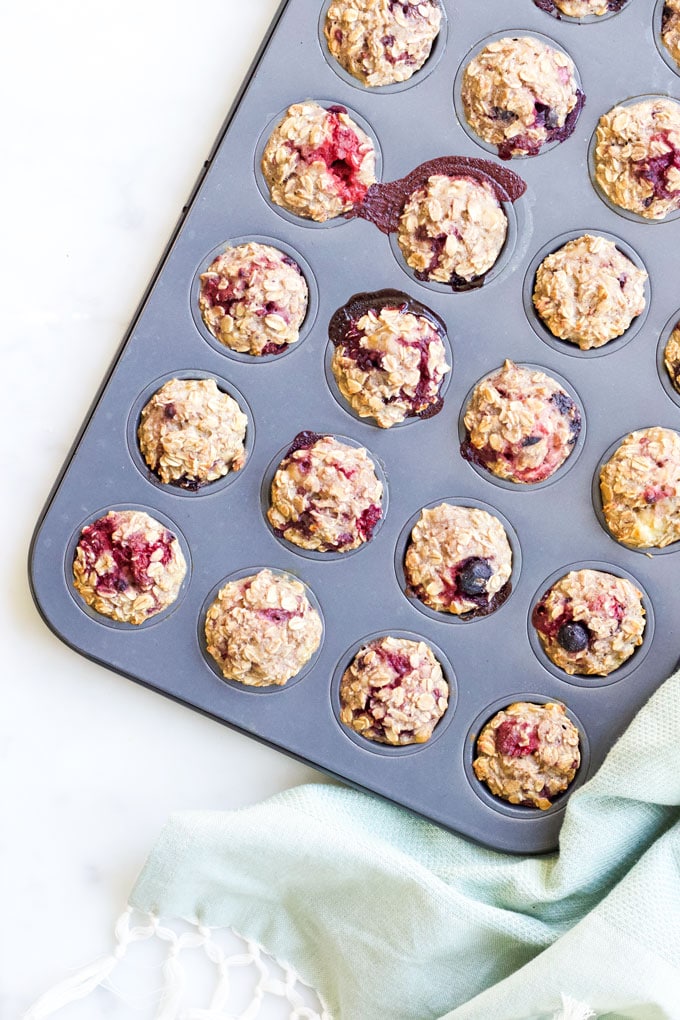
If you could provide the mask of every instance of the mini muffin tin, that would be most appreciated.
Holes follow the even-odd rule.
[[[431,60],[403,87],[369,90],[334,67],[319,32],[322,0],[289,0],[282,4],[258,57],[200,176],[178,226],[36,529],[29,563],[35,600],[49,627],[76,651],[361,788],[377,793],[483,844],[517,853],[554,850],[569,794],[592,774],[629,721],[678,661],[679,542],[663,555],[645,555],[615,542],[599,521],[598,492],[592,481],[603,456],[622,435],[650,424],[679,428],[679,402],[665,383],[657,352],[680,303],[676,269],[680,222],[642,222],[603,203],[589,176],[588,149],[599,116],[629,95],[680,94],[679,78],[657,49],[658,16],[644,0],[631,0],[617,15],[581,23],[552,17],[529,0],[443,1],[447,19]],[[363,219],[332,221],[331,230],[289,215],[271,204],[256,165],[268,132],[288,105],[307,99],[346,106],[379,144],[382,181],[398,180],[420,163],[445,154],[492,158],[461,125],[454,106],[454,81],[465,57],[480,39],[498,33],[547,35],[574,58],[588,100],[570,139],[546,152],[510,163],[529,186],[515,206],[515,235],[481,288],[462,292],[417,282],[385,235]],[[454,361],[441,413],[388,431],[356,417],[338,400],[326,374],[329,318],[356,292],[399,289],[433,309],[446,323]],[[266,523],[266,479],[299,430],[338,435],[365,447],[386,478],[386,516],[371,541],[351,555],[309,556],[274,535]],[[538,365],[576,395],[588,427],[565,466],[546,485],[510,486],[468,463],[460,454],[459,422],[472,386],[506,360]],[[201,626],[210,600],[226,580],[255,570],[253,563],[300,577],[319,604],[325,626],[322,645],[307,669],[285,687],[254,689],[223,681],[206,655]],[[399,572],[406,527],[422,508],[447,500],[494,510],[510,524],[515,561],[510,598],[495,613],[459,625],[413,605]],[[527,300],[537,253],[553,250],[583,224],[614,238],[650,272],[649,308],[628,334],[593,357],[559,341],[548,344]],[[255,359],[223,349],[204,329],[195,303],[198,275],[228,242],[262,240],[297,258],[310,287],[311,303],[300,341],[281,355]],[[189,566],[180,597],[172,607],[138,627],[113,623],[88,609],[71,586],[72,555],[82,527],[113,508],[140,508],[168,524],[179,537]],[[530,613],[548,582],[571,569],[574,563],[602,563],[639,583],[649,612],[645,642],[626,666],[601,682],[570,677],[546,663],[531,636]],[[422,637],[438,654],[451,689],[451,704],[429,744],[394,751],[347,732],[338,719],[337,689],[342,672],[363,640],[386,634]],[[210,378],[237,398],[248,418],[247,463],[240,473],[193,493],[162,485],[147,472],[136,446],[136,427],[143,400],[172,376]],[[506,804],[479,784],[472,769],[475,735],[495,712],[516,700],[562,701],[581,730],[583,763],[571,788],[546,811]]]

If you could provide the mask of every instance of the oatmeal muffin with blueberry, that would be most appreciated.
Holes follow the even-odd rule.
[[[552,662],[569,674],[607,676],[626,662],[642,642],[645,625],[645,611],[642,604],[642,593],[628,580],[600,570],[584,569],[569,572],[547,591],[533,609],[532,622],[545,653]]]
[[[425,64],[440,28],[442,13],[438,0],[414,0],[396,3],[391,0],[333,0],[327,12],[324,31],[330,53],[346,71],[368,87],[382,86],[405,81]]]
[[[280,353],[296,341],[308,307],[308,287],[300,268],[292,258],[272,246],[255,242],[251,242],[228,248],[216,258],[201,276],[198,303],[203,321],[212,335],[231,350],[256,356]]]
[[[419,280],[437,282],[462,287],[481,280],[497,261],[505,242],[508,226],[507,217],[494,191],[488,183],[471,177],[433,174],[422,187],[413,192],[404,205],[399,221],[397,239],[404,258]]]
[[[322,436],[311,432],[303,432],[298,435],[276,471],[271,487],[268,519],[273,528],[286,540],[304,549],[322,552],[348,552],[369,541],[382,515],[383,486],[376,474],[375,467],[366,450],[348,445],[329,435]]]
[[[261,167],[272,201],[293,214],[319,222],[324,222],[348,212],[364,198],[368,189],[375,181],[375,151],[372,140],[351,118],[344,107],[336,105],[325,108],[311,101],[291,105],[285,116],[272,133],[264,150]]]
[[[537,155],[546,144],[565,140],[574,130],[584,99],[577,82],[575,67],[570,57],[536,38],[528,37],[507,37],[490,43],[467,64],[463,75],[461,95],[466,120],[474,132],[484,141],[497,147],[500,158]]]
[[[665,0],[662,15],[662,23],[661,36],[663,43],[669,52],[676,64],[680,67],[680,0]]]
[[[443,503],[438,507],[422,510],[419,520],[413,528],[404,563],[405,577],[412,593],[431,609],[457,615],[468,614],[472,616],[487,615],[504,602],[511,590],[512,554],[505,530],[499,519],[481,509]]]
[[[600,118],[596,133],[595,162],[596,181],[609,200],[619,207],[649,219],[661,219],[680,208],[680,103],[668,98],[659,97],[625,106],[616,106]]]
[[[672,331],[665,347],[664,354],[664,364],[673,385],[676,390],[680,393],[680,321]]]
[[[434,315],[418,314],[425,308],[396,292],[384,291],[373,295],[357,296],[336,312],[329,325],[329,334],[334,346],[331,368],[341,394],[355,412],[362,418],[371,417],[381,428],[388,428],[410,417],[431,417],[441,409],[443,402],[440,391],[445,374],[450,371],[440,325]]]
[[[434,729],[446,710],[448,703],[449,689],[440,665],[429,646],[424,642],[386,636],[373,641],[361,648],[343,675],[340,686],[341,722],[368,740],[396,746],[427,742],[431,737]]]
[[[322,634],[322,623],[318,612],[310,603],[303,584],[292,577],[263,569],[256,574],[225,584],[208,610],[205,622],[205,635],[207,650],[219,667],[223,677],[251,686],[283,685],[303,668],[318,649]]]
[[[533,303],[540,318],[555,337],[575,343],[582,351],[600,347],[624,333],[646,306],[645,284],[648,277],[645,270],[639,268],[617,248],[613,241],[586,234],[567,243],[544,259],[537,271],[533,296]]]
[[[574,401],[554,379],[537,369],[519,366],[507,359],[502,368],[481,380],[475,388],[464,415],[466,438],[461,447],[461,453],[466,459],[483,467],[499,478],[522,484],[541,482],[551,476],[569,457],[580,434],[582,420],[580,410]]]
[[[161,523],[144,512],[135,510],[111,511],[83,529],[75,553],[73,568],[73,586],[87,604],[97,612],[115,621],[139,625],[167,608],[177,599],[187,568],[185,559],[176,536]]]
[[[585,18],[591,16],[601,16],[611,12],[619,12],[625,5],[628,0],[534,0],[535,5],[550,13],[558,11],[568,17],[579,18]]]
[[[603,512],[608,528],[616,540],[637,548],[662,548],[680,539],[680,436],[673,430],[657,426],[633,432],[626,437],[600,472],[600,484]]]
[[[244,442],[248,420],[233,397],[219,390],[214,379],[173,379],[163,384],[143,408],[138,433],[140,450],[148,466],[163,482],[194,491],[206,484],[242,468],[245,462]]]
[[[578,730],[567,716],[564,706],[558,703],[537,704],[518,702],[497,713],[483,729],[477,741],[477,757],[473,763],[473,769],[478,779],[486,784],[494,795],[515,805],[523,805],[546,810],[552,806],[552,798],[566,790],[574,778],[580,763],[580,739]]]

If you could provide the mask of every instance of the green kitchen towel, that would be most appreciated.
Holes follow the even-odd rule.
[[[209,1010],[182,1011],[180,948],[201,946],[219,963],[211,929],[231,928],[289,965],[319,992],[334,1020],[536,1020],[598,1017],[654,1020],[680,1018],[680,672],[673,675],[644,706],[595,775],[569,799],[557,854],[525,859],[483,849],[372,796],[324,785],[295,788],[258,806],[233,812],[185,812],[171,817],[149,857],[118,926],[117,950],[41,998],[25,1017],[42,1020],[107,980],[133,941],[158,936],[171,945],[165,970],[166,992],[155,1017],[168,1020],[181,1017],[232,1018],[225,1010],[228,976],[223,966],[222,983]],[[194,926],[179,941],[169,924],[180,919]],[[289,1014],[299,1018],[318,1015],[300,1006]],[[140,926],[130,928],[132,913],[144,916]],[[242,1016],[259,1016],[258,1000]]]
[[[634,1018],[680,1018],[680,672],[667,681],[643,708],[592,779],[570,797],[557,853],[547,857],[519,858],[483,849],[369,795],[324,785],[296,788],[258,806],[234,812],[179,814],[170,818],[133,891],[131,905],[144,912],[196,920],[207,926],[232,926],[290,964],[322,994],[335,1020],[517,1020],[554,1016],[564,995],[588,1004],[598,1016]]]

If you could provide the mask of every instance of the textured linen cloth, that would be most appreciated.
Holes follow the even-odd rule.
[[[302,786],[254,807],[230,813],[183,813],[170,818],[133,891],[131,905],[142,911],[235,928],[296,969],[323,996],[335,1020],[524,1020],[555,1016],[564,995],[589,1005],[598,1016],[644,1020],[680,1017],[680,672],[667,681],[643,708],[593,778],[569,798],[557,855],[524,859],[483,849],[371,796],[332,786]]]

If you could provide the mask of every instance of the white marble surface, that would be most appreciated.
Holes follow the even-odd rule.
[[[278,5],[278,0],[120,0],[113,6],[85,0],[38,1],[3,6],[0,16],[0,73],[5,101],[3,141],[2,350],[2,562],[0,748],[0,864],[3,916],[0,932],[0,1017],[15,1020],[40,993],[71,970],[111,948],[111,926],[164,820],[173,810],[239,807],[295,784],[321,778],[319,774],[85,660],[59,642],[40,620],[29,594],[26,565],[30,536],[43,504],[238,87]],[[64,1019],[138,1016],[99,997],[95,1005],[64,1009]]]

